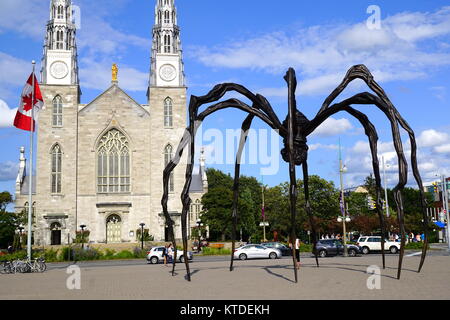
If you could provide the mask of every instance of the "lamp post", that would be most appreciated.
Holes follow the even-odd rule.
[[[388,201],[387,186],[386,177],[385,168],[388,167],[389,167],[389,165],[385,165],[384,156],[382,156],[383,173],[384,187],[385,194],[385,198],[386,214],[387,218],[389,218],[389,206]]]
[[[338,222],[342,222],[343,224],[343,240],[344,252],[344,256],[347,257],[348,255],[346,244],[347,240],[346,233],[346,228],[345,221],[349,222],[350,218],[346,216],[346,209],[344,197],[343,179],[343,175],[347,170],[347,169],[345,165],[343,166],[341,154],[341,150],[340,139],[339,142],[339,161],[340,183],[340,188],[341,194],[340,205],[342,217],[338,217]]]
[[[201,235],[201,228],[203,225],[202,221],[200,220],[202,219],[197,219],[196,223],[197,225],[198,234],[198,238],[197,253],[200,253],[200,249]]]
[[[145,223],[142,222],[139,224],[141,228],[141,250],[145,249],[144,248],[144,229]]]
[[[82,224],[80,226],[82,234],[81,233],[82,239],[81,238],[82,243],[82,249],[84,249],[84,230],[86,227],[86,225]]]
[[[448,200],[447,185],[446,180],[444,175],[442,175],[442,190],[443,194],[442,199],[443,203],[443,207],[445,214],[445,215],[447,222],[446,227],[447,235],[447,239],[448,251],[450,251],[450,230],[449,225],[450,221],[449,219]]]
[[[19,231],[19,248],[20,246],[19,250],[22,250],[22,233],[24,229],[23,225],[18,227]]]

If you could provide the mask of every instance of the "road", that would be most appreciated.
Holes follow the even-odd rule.
[[[177,300],[192,299],[194,291],[196,300],[253,300],[348,299],[450,299],[450,259],[445,251],[430,251],[421,274],[417,272],[420,256],[412,255],[413,251],[405,255],[401,280],[396,279],[398,255],[386,254],[386,269],[380,268],[381,256],[377,254],[355,257],[333,257],[320,259],[320,268],[315,267],[315,259],[308,254],[302,257],[302,266],[298,272],[299,282],[295,284],[292,261],[289,257],[281,259],[271,260],[267,259],[259,260],[235,261],[235,270],[230,273],[228,257],[202,257],[196,256],[190,266],[192,281],[188,282],[185,278],[185,266],[178,263],[176,273],[172,277],[171,268],[163,265],[147,265],[145,261],[138,260],[83,262],[74,267],[66,263],[50,264],[48,272],[28,274],[0,275],[0,300],[19,299],[77,300],[81,299],[162,300]],[[369,289],[367,283],[374,275],[367,271],[378,269],[380,273],[379,278],[380,289]],[[73,285],[74,269],[78,269],[80,289]]]
[[[108,260],[86,261],[80,261],[75,263],[81,267],[90,267],[88,268],[102,267],[131,266],[144,265],[145,261],[137,259],[132,259],[130,260]],[[193,261],[189,262],[194,264],[204,262],[230,262],[230,256],[204,256],[194,253]],[[48,263],[48,270],[57,269],[62,269],[66,268],[70,265],[75,264],[72,262],[63,262],[61,263]],[[450,256],[449,252],[445,250],[429,250],[426,256]],[[420,256],[421,251],[415,250],[405,250],[405,256]],[[313,258],[312,254],[303,252],[301,255],[301,259],[309,258]],[[339,257],[328,257],[324,258],[319,258],[319,263],[328,259],[335,259]],[[381,257],[381,253],[372,253],[368,256],[375,257]],[[292,261],[292,257],[283,256],[282,260]],[[398,254],[394,254],[386,253],[386,257],[391,256],[398,256]],[[355,259],[361,258],[365,256],[359,255]]]

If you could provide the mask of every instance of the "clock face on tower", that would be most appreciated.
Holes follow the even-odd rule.
[[[57,79],[62,79],[66,77],[68,73],[69,69],[66,63],[62,61],[55,61],[50,67],[50,72],[53,77]]]
[[[168,82],[174,80],[177,74],[175,67],[169,64],[164,64],[166,65],[161,66],[160,71],[160,75],[161,79]]]

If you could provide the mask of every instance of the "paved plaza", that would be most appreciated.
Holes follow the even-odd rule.
[[[367,289],[367,279],[372,275],[367,273],[367,268],[372,265],[381,265],[381,257],[378,255],[347,258],[337,257],[320,259],[320,268],[315,267],[315,261],[312,257],[302,258],[303,265],[299,272],[299,283],[294,283],[292,263],[291,259],[236,261],[234,272],[229,272],[229,261],[195,261],[191,264],[192,282],[186,282],[184,265],[178,265],[176,277],[171,275],[170,268],[163,265],[148,265],[144,262],[140,264],[126,265],[119,263],[108,265],[90,263],[80,264],[81,288],[71,290],[67,289],[67,280],[72,274],[66,273],[68,264],[54,264],[47,272],[40,274],[0,275],[0,299],[118,299],[185,300],[213,300],[220,299],[245,300],[345,299],[450,299],[450,257],[439,255],[428,256],[422,273],[416,273],[419,262],[419,256],[405,256],[401,281],[396,279],[396,267],[399,255],[387,255],[386,259],[387,265],[385,270],[381,270],[380,284],[382,289]]]

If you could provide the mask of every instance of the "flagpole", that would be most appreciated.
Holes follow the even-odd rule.
[[[30,136],[30,159],[29,182],[29,190],[28,213],[28,223],[27,246],[27,256],[30,261],[32,257],[32,247],[31,243],[32,237],[32,209],[33,207],[32,200],[33,170],[33,156],[34,120],[35,91],[35,65],[36,63],[33,59],[32,63],[33,67],[32,74],[32,90],[31,109],[31,113]]]

